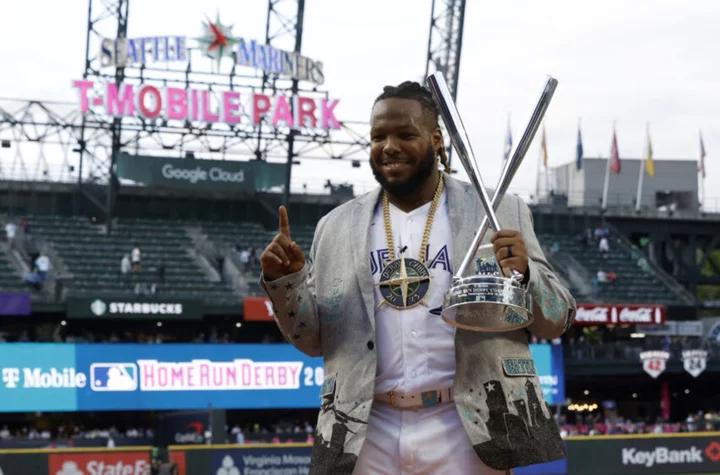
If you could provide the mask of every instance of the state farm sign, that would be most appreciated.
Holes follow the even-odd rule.
[[[49,454],[49,474],[54,475],[150,475],[150,461],[148,452],[132,452],[127,452],[57,453]]]
[[[665,322],[665,305],[629,305],[607,304],[578,304],[575,323],[581,325],[635,324],[660,324]]]

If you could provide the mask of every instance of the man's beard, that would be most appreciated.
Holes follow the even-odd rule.
[[[370,160],[371,169],[375,178],[382,188],[392,195],[401,196],[408,195],[416,191],[429,179],[433,172],[437,169],[435,159],[435,152],[432,146],[428,146],[425,157],[419,164],[418,168],[403,182],[399,182],[389,183],[373,160]]]

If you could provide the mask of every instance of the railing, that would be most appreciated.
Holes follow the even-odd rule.
[[[634,256],[642,256],[648,262],[649,266],[663,283],[676,293],[687,305],[697,305],[697,299],[686,289],[658,265],[650,259],[646,257],[642,250],[636,246],[628,239],[613,225],[605,222],[605,226],[612,232],[615,242],[619,243]]]
[[[589,272],[585,266],[568,253],[560,251],[554,254],[547,252],[546,255],[548,259],[552,264],[555,271],[562,275],[575,287],[579,289],[585,299],[592,303],[597,301],[593,294],[593,290],[590,284],[593,276]]]

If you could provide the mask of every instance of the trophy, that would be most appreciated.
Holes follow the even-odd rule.
[[[548,107],[558,83],[556,79],[549,77],[544,84],[540,98],[531,116],[527,126],[511,158],[506,161],[494,195],[491,201],[482,180],[468,137],[445,80],[440,72],[436,72],[427,77],[430,90],[438,106],[452,143],[465,170],[483,205],[485,215],[468,251],[453,278],[453,285],[444,296],[441,316],[447,323],[462,329],[485,332],[507,332],[526,327],[533,322],[532,299],[522,281],[524,276],[513,269],[509,269],[511,276],[507,278],[499,265],[486,265],[486,259],[478,259],[478,268],[476,274],[465,277],[465,273],[481,248],[488,249],[488,245],[480,246],[490,225],[496,232],[501,230],[495,211],[505,194],[531,143]]]

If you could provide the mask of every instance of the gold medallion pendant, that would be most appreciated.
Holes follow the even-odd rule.
[[[431,277],[429,270],[423,263],[415,259],[405,257],[401,255],[400,259],[388,263],[381,274],[379,283],[381,295],[384,299],[381,305],[386,304],[401,310],[411,308],[421,303],[427,306],[427,303],[423,300],[429,289]]]
[[[386,304],[394,308],[401,310],[412,308],[421,303],[427,305],[424,299],[430,288],[431,274],[425,263],[430,234],[434,217],[444,186],[444,180],[441,174],[439,182],[432,201],[422,239],[420,255],[418,259],[408,258],[401,254],[400,259],[396,258],[395,253],[387,194],[383,193],[383,210],[384,222],[388,247],[388,262],[381,273],[379,285],[381,294],[384,300],[380,303],[380,307]]]

